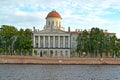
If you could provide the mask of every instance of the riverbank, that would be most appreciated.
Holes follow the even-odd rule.
[[[4,55],[0,55],[0,64],[37,64],[52,65],[56,64],[71,65],[120,65],[120,58],[56,58],[42,57],[28,56],[10,56],[6,55],[6,56]]]

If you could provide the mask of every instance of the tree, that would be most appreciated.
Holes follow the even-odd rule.
[[[29,53],[32,53],[32,36],[31,38],[32,34],[32,31],[29,29],[24,29],[26,30],[20,29],[18,32],[17,28],[13,27],[15,26],[6,25],[2,25],[0,29],[0,48],[2,48],[2,52],[4,52],[4,53],[13,55],[14,52],[18,52],[16,53],[20,55],[25,55]]]
[[[91,47],[90,54],[91,52],[92,56],[97,57],[99,54],[102,58],[103,48],[103,44],[104,40],[103,42],[104,36],[103,30],[102,30],[98,28],[92,28],[90,34],[90,42],[89,42]]]
[[[89,39],[89,32],[88,34],[87,30],[85,30],[80,34],[78,35],[77,42],[78,43],[77,47],[77,51],[79,54],[79,58],[81,54],[82,53],[84,52],[87,53],[89,52],[88,48],[90,46],[88,45]]]
[[[17,28],[13,27],[15,26],[6,25],[2,25],[1,28],[2,30],[0,32],[1,40],[1,44],[2,44],[4,48],[4,52],[6,53],[7,49],[10,49],[10,52],[7,54],[10,54],[12,52],[11,47],[13,39],[11,38],[15,35],[17,35],[17,30],[18,32]]]
[[[16,44],[16,49],[19,49],[20,51],[20,55],[25,55],[33,51],[31,50],[32,48],[32,36],[31,38],[32,34],[32,31],[28,30],[30,29],[26,29],[25,31],[22,29],[20,29],[19,33],[18,31],[18,36],[19,36],[16,43],[17,45]],[[27,52],[27,53],[26,54],[26,52]]]
[[[50,50],[50,57],[54,56],[53,55],[53,50]]]
[[[25,39],[24,30],[22,29],[21,28],[18,32],[18,37],[16,43],[16,47],[15,45],[16,50],[19,49],[20,53],[18,54],[23,55],[23,51]]]
[[[117,39],[116,41],[115,54],[113,54],[117,57],[120,57],[120,39]]]
[[[1,47],[0,50],[0,55],[2,53],[3,49]]]
[[[118,45],[120,44],[115,35],[107,33],[104,33],[102,29],[96,28],[92,28],[90,32],[89,32],[85,30],[81,33],[78,35],[77,40],[77,51],[79,54],[80,56],[82,52],[83,53],[87,53],[87,54],[89,53],[91,57],[103,57],[103,53],[104,55],[104,57],[108,57],[112,55],[113,53],[115,54],[120,52],[120,48],[116,46],[120,46]]]

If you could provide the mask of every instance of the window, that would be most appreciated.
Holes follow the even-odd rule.
[[[38,43],[37,44],[36,42],[35,47],[38,48]]]
[[[38,36],[35,36],[35,47],[39,48],[38,47]]]
[[[65,55],[67,58],[68,54],[68,51],[65,51]]]
[[[55,56],[57,56],[57,51],[55,51]]]
[[[50,36],[50,47],[53,48],[53,36]]]
[[[64,52],[60,51],[61,57],[63,57],[63,53]]]
[[[43,48],[43,36],[40,36],[40,47]]]
[[[56,25],[58,28],[58,22],[56,20]]]
[[[73,37],[73,40],[75,40],[75,37]]]
[[[52,26],[54,26],[54,21],[52,21]]]
[[[48,36],[45,36],[45,47],[48,47]]]
[[[48,24],[49,26],[50,24],[50,20]]]
[[[61,22],[59,22],[59,27],[61,27]]]

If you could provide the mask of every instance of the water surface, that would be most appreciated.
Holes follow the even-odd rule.
[[[120,66],[118,65],[0,65],[0,80],[120,80]]]

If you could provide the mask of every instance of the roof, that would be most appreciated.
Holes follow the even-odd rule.
[[[70,34],[81,34],[83,32],[81,31],[70,31]],[[104,32],[102,33],[107,34],[113,34],[113,35],[117,33]],[[90,31],[87,32],[90,33]]]
[[[59,13],[55,11],[50,11],[52,12],[49,12],[46,18],[46,19],[52,17],[58,18],[62,19],[61,15]]]
[[[82,32],[78,31],[70,31],[71,34],[80,34]]]

